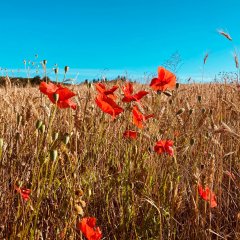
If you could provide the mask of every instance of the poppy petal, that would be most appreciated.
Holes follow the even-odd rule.
[[[148,94],[148,92],[143,90],[144,91],[139,91],[139,92],[133,95],[133,98],[137,101],[138,101],[142,98]]]
[[[125,96],[131,95],[133,92],[133,87],[132,83],[129,82],[125,84],[122,88],[123,91]]]
[[[65,88],[59,88],[55,93],[59,95],[59,101],[63,101],[73,97],[77,95],[70,90],[71,89]]]
[[[153,78],[150,84],[150,87],[154,90],[158,90],[157,84],[158,82],[158,78]]]
[[[147,115],[143,115],[140,111],[136,105],[135,105],[132,110],[133,118],[133,123],[139,128],[143,128],[144,126],[144,124],[143,123],[148,119],[154,116],[154,114]]]
[[[78,227],[79,229],[87,239],[88,240],[100,240],[102,237],[102,233],[99,227],[95,227],[96,223],[96,218],[91,218],[91,217],[89,218],[83,218],[80,223],[79,221]]]
[[[137,106],[134,106],[132,111],[133,117],[133,123],[139,128],[143,128],[143,123],[144,117],[143,115],[139,110]]]
[[[113,94],[118,88],[118,86],[114,85],[111,89],[107,90],[105,90],[104,94],[106,95]]]
[[[54,93],[58,88],[57,85],[54,84],[50,82],[49,83],[43,82],[41,82],[39,86],[39,90],[44,94],[46,95]]]
[[[208,186],[205,187],[205,189],[203,189],[202,185],[199,184],[198,186],[198,190],[199,194],[203,200],[208,201],[210,205],[211,208],[213,208],[217,206],[216,196],[215,193],[210,190]]]
[[[136,131],[128,130],[126,130],[123,135],[125,138],[136,139],[138,135]]]
[[[106,89],[105,85],[102,83],[97,83],[96,85],[95,83],[96,90],[100,93],[104,93],[104,92]]]
[[[104,112],[109,114],[114,118],[122,112],[123,112],[123,109],[119,106],[110,98],[103,94],[101,94],[96,97],[95,101],[99,108]]]
[[[153,78],[150,84],[150,87],[154,90],[159,91],[157,90],[164,91],[168,89],[170,90],[174,88],[176,84],[176,76],[172,73],[166,69],[162,67],[159,67],[158,70],[158,78]]]
[[[106,102],[102,101],[102,99],[98,97],[96,97],[95,101],[98,106],[102,111],[111,115],[114,116],[114,111],[112,106]]]
[[[173,141],[169,140],[161,140],[157,142],[154,148],[154,151],[159,154],[166,153],[170,155],[171,156],[175,155],[174,154],[173,145]]]
[[[24,187],[19,187],[15,186],[15,190],[20,194],[24,201],[26,201],[30,199],[30,196],[31,190]]]
[[[65,108],[69,108],[69,107],[73,109],[74,110],[76,110],[77,106],[71,99],[68,99],[64,101],[59,101],[57,104],[58,107],[64,109]]]
[[[158,78],[160,79],[164,79],[166,73],[166,69],[162,67],[158,67]]]

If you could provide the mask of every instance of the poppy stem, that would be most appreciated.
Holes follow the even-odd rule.
[[[52,107],[51,112],[49,117],[49,121],[46,132],[45,131],[45,135],[43,141],[42,147],[46,145],[46,143],[47,139],[49,143],[51,142],[52,128],[51,128],[55,117],[57,108],[57,104],[56,104]],[[40,153],[41,149],[41,147],[39,151]]]

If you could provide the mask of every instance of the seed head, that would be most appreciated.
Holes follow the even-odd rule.
[[[68,66],[65,66],[64,70],[65,74],[68,72],[69,68]]]

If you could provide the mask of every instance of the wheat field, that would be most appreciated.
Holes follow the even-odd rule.
[[[0,239],[85,239],[77,225],[83,217],[95,217],[102,232],[102,239],[118,240],[141,239],[145,240],[166,239],[240,239],[240,231],[240,93],[236,84],[179,84],[172,92],[158,94],[147,85],[134,84],[135,90],[145,90],[150,93],[142,99],[139,108],[147,114],[154,114],[154,118],[148,119],[144,128],[138,130],[132,122],[131,108],[134,103],[121,103],[123,82],[119,80],[116,84],[120,87],[116,92],[117,102],[125,111],[114,119],[98,108],[94,100],[97,94],[94,84],[83,84],[79,86],[67,86],[77,94],[74,100],[77,105],[77,110],[57,108],[37,87],[23,87],[10,86],[0,89],[0,167]],[[172,139],[174,155],[158,154],[154,151],[155,143],[161,139]],[[207,186],[215,193],[217,206],[213,207],[199,195],[198,185]],[[124,139],[123,134],[126,129],[137,130],[139,134],[137,139]],[[23,187],[30,190],[29,198],[23,199],[19,189]],[[106,83],[108,88],[113,83]]]

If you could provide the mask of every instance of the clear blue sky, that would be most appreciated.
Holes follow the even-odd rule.
[[[170,0],[166,1],[148,0],[110,0],[100,1],[94,0],[42,1],[13,1],[1,1],[0,21],[1,25],[0,51],[1,55],[0,66],[5,68],[12,69],[24,68],[23,59],[34,60],[34,55],[39,54],[39,60],[47,59],[49,68],[56,63],[61,67],[68,65],[74,71],[74,75],[78,70],[81,77],[81,72],[93,72],[93,75],[106,68],[116,72],[130,71],[139,73],[156,71],[157,67],[163,63],[173,52],[177,51],[181,54],[183,65],[179,73],[183,77],[201,75],[202,60],[205,53],[209,51],[209,58],[205,69],[206,75],[217,73],[222,70],[234,71],[234,64],[232,53],[240,46],[240,17],[239,13],[240,5],[240,0]],[[216,29],[222,29],[229,32],[233,39],[232,43],[219,35]]]

